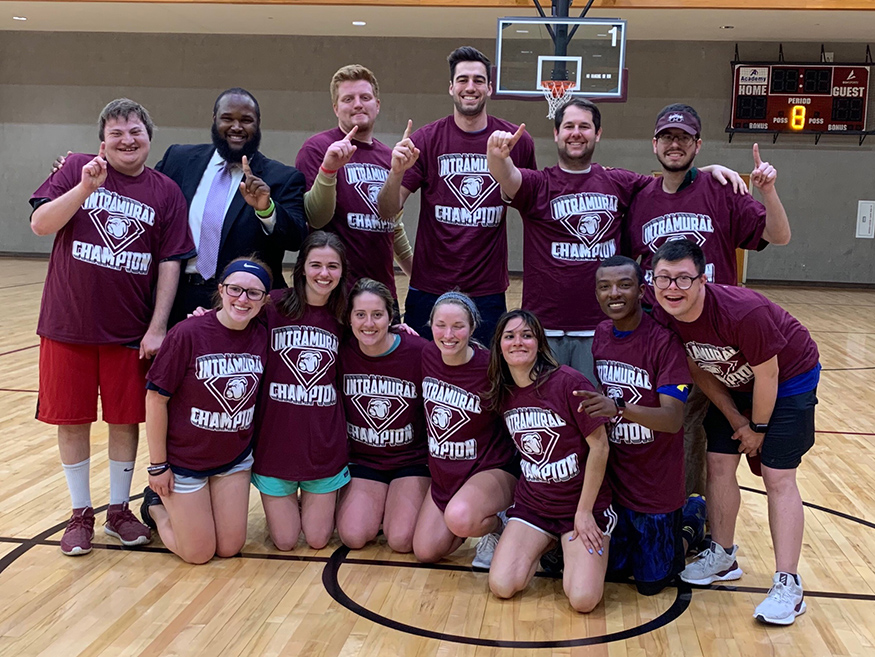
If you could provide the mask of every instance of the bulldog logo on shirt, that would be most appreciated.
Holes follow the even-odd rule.
[[[272,332],[272,349],[278,353],[298,384],[308,390],[318,383],[335,362],[338,343],[336,336],[322,328],[306,326],[275,327]]]
[[[504,412],[504,420],[512,438],[525,459],[537,465],[541,466],[550,461],[555,446],[559,438],[559,434],[553,427],[565,426],[566,422],[553,412],[546,409],[533,407],[524,407]]]
[[[485,154],[456,154],[438,155],[439,172],[441,177],[465,209],[473,213],[482,205],[493,191],[497,189],[498,184],[488,171]]]
[[[703,370],[709,372],[728,387],[733,388],[747,384],[754,379],[754,374],[750,364],[746,361],[738,348],[731,346],[718,346],[691,341],[684,344],[686,353]]]
[[[710,216],[702,214],[683,212],[677,212],[656,217],[643,225],[641,236],[642,242],[654,253],[665,241],[688,239],[703,248],[707,238],[704,233],[714,233],[713,224]]]
[[[220,406],[222,411],[192,407],[190,420],[193,425],[203,429],[233,432],[250,426],[254,415],[254,396],[258,388],[260,373],[264,371],[261,357],[247,354],[209,354],[196,358],[196,375]]]
[[[146,231],[146,227],[154,224],[155,212],[153,208],[135,200],[105,189],[101,187],[88,197],[82,207],[87,210],[92,222],[97,229],[105,246],[116,256],[137,240]]]
[[[629,404],[637,404],[642,398],[641,390],[652,390],[652,385],[649,374],[646,370],[631,365],[623,362],[610,360],[596,360],[596,367],[599,379],[605,390],[605,394],[613,399],[623,398]]]
[[[460,443],[453,443],[456,434],[471,421],[471,414],[481,414],[481,402],[479,396],[462,388],[431,377],[426,377],[421,385],[431,454],[439,458],[466,459],[476,458],[476,440],[472,438]],[[450,449],[449,443],[456,445],[458,449]]]

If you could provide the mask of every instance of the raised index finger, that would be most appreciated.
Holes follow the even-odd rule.
[[[245,176],[248,177],[252,175],[247,156],[242,156],[242,165],[243,171]]]
[[[407,126],[403,134],[402,140],[407,139],[409,136],[411,132],[412,128],[412,119],[409,119],[408,122]]]
[[[354,125],[352,129],[345,135],[344,140],[346,141],[350,141],[355,134],[357,133],[358,127],[357,125]]]
[[[759,167],[762,163],[759,152],[758,144],[754,142],[753,147],[753,155],[755,167]]]
[[[100,147],[98,155],[99,158],[105,159],[106,149],[105,141],[104,143],[102,140]],[[70,154],[69,152],[68,155]]]
[[[513,148],[522,136],[525,131],[525,127],[526,127],[524,123],[522,123],[509,141],[508,144],[509,148]]]

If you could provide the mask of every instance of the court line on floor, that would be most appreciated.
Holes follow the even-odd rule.
[[[29,393],[34,393],[34,394],[38,393],[38,390],[13,389],[4,388],[0,388],[0,392],[6,392]]]
[[[831,372],[854,371],[858,371],[871,370],[875,369],[875,366],[867,366],[863,367],[839,368],[822,368],[821,372]]]
[[[26,286],[41,285],[45,282],[43,281],[39,281],[37,282],[25,283],[9,285],[4,286],[0,286],[0,290],[15,288]]]
[[[31,349],[39,347],[39,344],[37,344],[28,346],[1,353],[0,352],[0,357],[12,354]]]
[[[838,431],[826,430],[816,430],[815,433],[822,434],[836,434],[845,435],[868,436],[875,436],[875,433],[867,432]]]

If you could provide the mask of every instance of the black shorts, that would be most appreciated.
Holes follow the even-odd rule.
[[[574,531],[574,517],[560,518],[549,518],[541,515],[536,511],[519,503],[514,503],[507,511],[506,515],[510,519],[515,519],[558,540],[563,534]],[[597,525],[604,535],[610,537],[617,523],[617,516],[611,505],[604,509],[593,509],[593,516]]]
[[[772,469],[796,469],[801,462],[802,457],[815,443],[815,406],[818,402],[815,389],[811,391],[777,399],[762,445],[760,459],[762,464]],[[740,442],[731,438],[734,432],[728,421],[714,404],[711,405],[703,424],[707,437],[707,452],[727,454],[739,454]],[[748,416],[752,408],[752,393],[729,392],[739,411]]]
[[[378,470],[368,466],[350,463],[348,467],[352,478],[356,478],[380,482],[389,485],[393,480],[408,477],[425,477],[430,478],[430,473],[427,464],[420,464],[408,466],[390,470]]]

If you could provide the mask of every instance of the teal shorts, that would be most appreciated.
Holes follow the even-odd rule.
[[[344,466],[342,470],[336,475],[331,477],[307,481],[290,481],[274,477],[259,475],[253,472],[251,476],[252,484],[263,494],[276,497],[282,497],[295,495],[299,488],[303,491],[310,493],[322,494],[336,491],[350,482],[350,475],[348,467]]]

